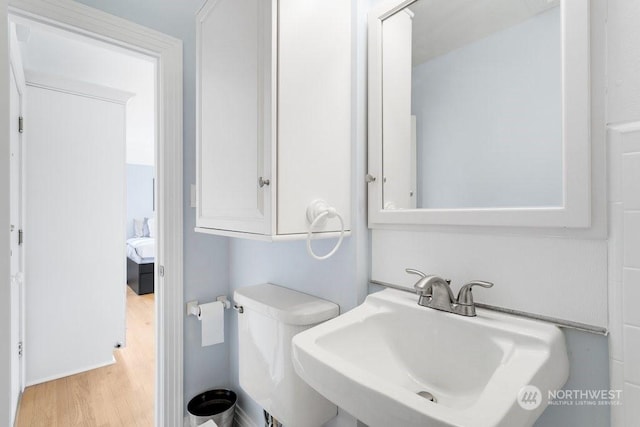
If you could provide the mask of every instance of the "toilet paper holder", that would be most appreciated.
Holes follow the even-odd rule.
[[[200,315],[201,311],[199,303],[196,299],[195,301],[190,301],[186,303],[186,307],[187,315],[192,315],[197,317]],[[224,296],[218,296],[215,300],[222,303],[225,309],[231,308],[231,304],[227,297],[223,295]]]

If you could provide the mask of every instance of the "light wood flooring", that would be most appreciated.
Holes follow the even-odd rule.
[[[127,287],[127,347],[114,351],[116,364],[26,388],[20,406],[16,427],[153,427],[153,419],[155,358],[154,341],[154,294],[139,296]]]

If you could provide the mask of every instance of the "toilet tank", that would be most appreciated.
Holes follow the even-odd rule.
[[[337,414],[337,407],[323,397],[308,385],[295,373],[292,361],[292,346],[291,341],[294,335],[313,326],[337,316],[340,308],[334,303],[270,283],[236,289],[233,300],[244,309],[238,316],[239,350],[239,380],[241,388],[268,412],[286,427],[319,427]]]

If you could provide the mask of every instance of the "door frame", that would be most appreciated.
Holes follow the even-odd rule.
[[[170,427],[183,425],[183,236],[183,144],[182,41],[173,37],[78,3],[58,0],[9,0],[9,14],[18,16],[76,33],[155,58],[157,62],[156,145],[155,149],[157,218],[158,234],[156,260],[156,360],[155,423],[156,427]]]

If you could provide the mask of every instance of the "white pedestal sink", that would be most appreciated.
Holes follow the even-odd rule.
[[[371,427],[454,426],[531,426],[547,406],[548,391],[561,388],[567,380],[569,367],[564,336],[558,328],[550,324],[480,309],[475,317],[466,317],[419,306],[415,295],[390,288],[368,296],[363,304],[340,316],[296,335],[293,340],[293,356],[296,372],[318,392]],[[526,385],[536,386],[541,392],[536,401],[525,409],[518,403],[519,392]],[[435,397],[435,402],[430,401],[422,391]]]

